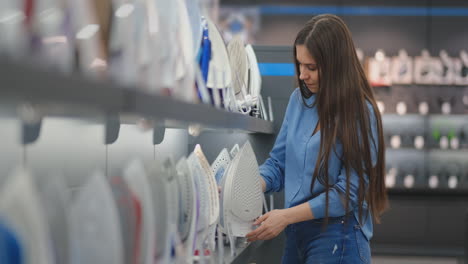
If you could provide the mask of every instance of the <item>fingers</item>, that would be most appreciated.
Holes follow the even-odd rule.
[[[250,242],[257,241],[257,240],[261,240],[261,238],[264,232],[266,232],[266,228],[262,226],[258,228],[249,234],[251,234],[251,236],[247,236],[248,240],[246,241]]]
[[[260,234],[265,227],[261,226],[259,227],[246,235],[246,238],[249,238],[247,239],[258,236],[258,234]]]
[[[263,232],[256,237],[259,240],[268,240],[273,238],[277,236],[276,235],[273,230],[269,229],[265,229]]]
[[[254,223],[254,225],[258,225],[260,224],[268,218],[270,213],[267,213],[263,215],[258,218]]]
[[[259,234],[263,232],[265,228],[264,226],[261,226],[259,227],[253,231],[247,234],[246,237],[248,239],[248,243],[249,242],[255,241]],[[260,216],[254,223],[254,225],[259,225],[268,218],[269,214],[267,212],[267,214]]]

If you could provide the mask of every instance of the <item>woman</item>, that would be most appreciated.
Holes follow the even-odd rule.
[[[384,181],[384,150],[381,117],[372,91],[357,57],[349,30],[342,20],[335,15],[317,15],[307,23],[297,36],[294,45],[296,70],[299,87],[291,95],[282,126],[269,157],[260,168],[264,192],[277,192],[285,189],[285,209],[272,211],[260,217],[254,224],[260,226],[246,236],[249,241],[272,239],[284,230],[287,236],[283,263],[371,263],[369,241],[372,236],[374,222],[379,222],[379,218],[387,206],[387,199]]]

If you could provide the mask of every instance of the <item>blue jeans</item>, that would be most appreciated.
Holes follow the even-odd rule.
[[[345,223],[345,216],[333,218],[329,218],[328,226],[324,231],[323,226],[323,219],[318,219],[292,224],[285,229],[286,237],[286,245],[282,261],[283,264],[328,264],[371,263],[370,245],[369,242],[363,234],[355,217],[352,214],[347,216],[347,220]]]

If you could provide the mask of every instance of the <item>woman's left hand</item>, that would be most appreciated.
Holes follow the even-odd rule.
[[[273,238],[280,234],[287,226],[289,224],[285,209],[280,210],[275,210],[271,211],[260,217],[255,221],[254,225],[260,225],[258,228],[246,235],[248,242],[251,242],[259,240],[268,240]]]

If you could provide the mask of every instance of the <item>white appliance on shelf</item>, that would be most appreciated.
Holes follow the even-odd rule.
[[[179,199],[177,181],[177,177],[174,165],[172,161],[169,159],[162,162],[158,160],[153,161],[148,167],[149,180],[153,194],[154,204],[156,234],[156,248],[155,253],[156,261],[162,263],[174,263],[180,253],[178,249],[180,245],[178,232],[179,214]],[[171,253],[175,251],[176,252],[175,256]]]
[[[398,52],[398,56],[393,57],[391,62],[391,75],[392,83],[399,84],[411,84],[413,81],[413,59],[407,55],[406,50],[402,49]]]
[[[200,146],[198,144],[188,159],[189,165],[192,171],[199,200],[200,208],[197,229],[197,237],[195,242],[196,246],[196,252],[198,252],[199,257],[203,259],[213,255],[206,256],[205,251],[209,250],[211,255],[215,248],[215,232],[217,223],[219,216],[219,200],[217,184],[208,161],[206,159]]]
[[[68,211],[69,197],[63,175],[55,174],[43,175],[39,177],[35,177],[35,180],[39,196],[42,203],[51,238],[55,263],[67,263],[69,259],[69,246],[71,238],[68,232],[70,223]]]
[[[187,263],[193,263],[193,256],[195,249],[196,229],[197,219],[199,216],[199,210],[198,199],[195,186],[194,177],[188,163],[187,159],[184,157],[179,160],[176,167],[177,173],[177,179],[179,186],[179,195],[180,199],[179,204],[179,215],[180,213],[178,228],[181,240],[185,247],[185,258]]]
[[[385,52],[380,48],[375,54],[375,56],[369,59],[369,70],[368,75],[370,83],[374,86],[389,86],[392,84],[391,73],[391,63],[390,58],[386,57]]]
[[[247,141],[242,147],[238,154],[234,157],[228,168],[223,189],[223,212],[224,228],[230,241],[231,247],[231,255],[235,255],[235,237],[245,237],[246,234],[253,230],[253,223],[262,213],[262,209],[264,198],[262,190],[259,169],[255,154],[250,143]]]
[[[129,187],[141,202],[142,216],[142,220],[140,242],[140,258],[142,263],[152,264],[154,260],[154,252],[156,247],[155,238],[156,240],[155,219],[155,215],[153,201],[153,196],[143,163],[139,160],[135,159],[128,164],[123,173],[123,176]]]
[[[142,256],[140,254],[140,245],[142,229],[142,213],[141,202],[130,188],[126,181],[123,177],[117,175],[110,178],[110,184],[119,214],[124,250],[124,255],[125,263],[138,264]]]
[[[221,34],[217,27],[209,18],[205,18],[207,24],[209,37],[211,42],[211,59],[209,67],[208,78],[206,85],[208,88],[212,89],[213,93],[218,93],[219,97],[223,99],[223,103],[225,108],[231,111],[237,111],[237,107],[234,92],[232,89],[232,70],[230,64],[230,60],[226,46]]]
[[[70,211],[70,217],[71,221],[70,236],[74,238],[71,241],[71,264],[91,263],[114,264],[124,264],[124,251],[120,226],[118,210],[114,200],[111,188],[106,180],[104,175],[100,173],[95,173],[84,185],[73,202]]]
[[[7,180],[0,190],[0,216],[13,229],[24,249],[23,255],[25,263],[29,263],[46,264],[53,263],[54,257],[52,250],[52,240],[50,236],[50,232],[42,201],[30,174],[25,168],[17,168],[14,172]]]

